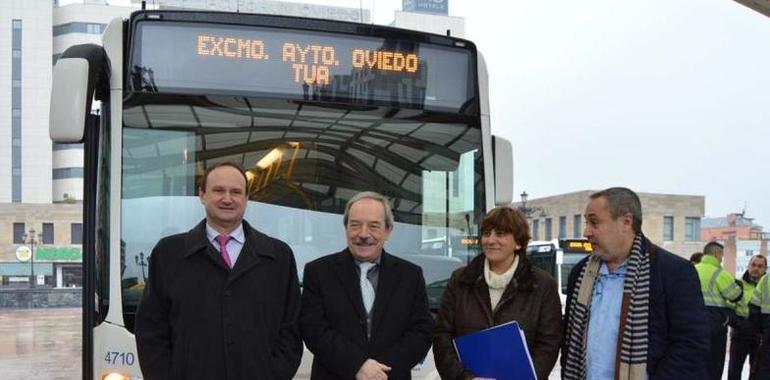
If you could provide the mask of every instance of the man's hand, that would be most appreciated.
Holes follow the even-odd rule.
[[[358,371],[355,377],[358,380],[387,380],[388,376],[388,373],[391,369],[391,367],[385,365],[373,359],[367,359]]]

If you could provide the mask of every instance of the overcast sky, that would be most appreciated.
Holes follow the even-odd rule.
[[[582,190],[621,185],[642,192],[705,195],[705,216],[716,217],[746,209],[746,215],[770,229],[770,19],[731,0],[651,0],[630,2],[613,0],[566,1],[516,0],[499,1],[449,0],[449,14],[466,18],[466,38],[474,41],[486,59],[489,71],[492,132],[510,139],[514,148],[514,197],[525,190],[534,198]],[[374,23],[389,25],[402,0],[301,0],[305,2],[371,9]]]
[[[474,41],[485,57],[489,68],[492,132],[510,139],[514,148],[514,198],[525,189],[531,198],[620,185],[642,192],[705,195],[705,216],[716,217],[746,209],[747,216],[770,229],[770,19],[731,0],[651,0],[630,2],[611,0],[567,1],[511,0],[507,1],[449,0],[449,14],[466,18],[466,38]],[[374,23],[388,24],[393,18],[393,11],[401,7],[401,0],[337,1],[314,2],[372,9]]]

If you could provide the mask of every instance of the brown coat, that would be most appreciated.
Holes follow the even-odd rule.
[[[544,271],[532,266],[525,256],[521,256],[513,278],[505,289],[496,309],[492,311],[488,287],[484,278],[483,270],[485,258],[483,254],[475,258],[468,266],[456,270],[452,275],[442,297],[441,305],[435,322],[433,351],[437,368],[442,379],[447,380],[471,379],[475,374],[462,368],[454,349],[453,338],[516,320],[524,331],[529,349],[538,379],[547,379],[557,360],[562,334],[562,324],[560,300],[556,281]]]

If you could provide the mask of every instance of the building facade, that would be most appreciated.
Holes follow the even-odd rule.
[[[0,203],[0,215],[4,215],[0,222],[0,281],[3,286],[27,286],[30,277],[34,272],[36,284],[55,287],[81,286],[82,236],[82,206],[77,204],[22,204]],[[21,247],[26,247],[31,250],[32,260],[19,260],[16,252]]]
[[[370,11],[361,7],[357,8],[321,5],[269,0],[162,0],[158,9],[214,10],[218,11],[267,14],[316,18],[352,22],[371,23]],[[137,5],[141,4],[141,0],[132,0],[132,4]],[[151,8],[155,2],[147,1],[147,6]]]
[[[747,269],[752,257],[756,255],[762,255],[767,256],[767,240],[738,240],[736,243],[736,256],[735,254],[736,261],[735,272],[734,274],[736,278],[740,278]]]
[[[52,3],[48,0],[13,0],[0,2],[0,116],[0,183],[0,203],[51,203],[52,163],[51,141],[48,137],[49,99],[51,88],[51,73],[50,57],[52,46],[51,34],[52,20]]]
[[[7,117],[0,119],[0,215],[4,216],[0,222],[0,279],[3,286],[27,285],[33,272],[35,285],[66,287],[81,285],[81,254],[83,182],[83,149],[81,144],[52,144],[49,135],[49,112],[53,64],[69,46],[85,43],[101,44],[101,35],[110,19],[117,17],[127,17],[135,7],[120,7],[107,5],[105,1],[89,1],[61,6],[49,0],[0,1],[0,24],[9,26],[0,28],[0,108]],[[20,247],[28,248],[32,256],[31,260],[21,261],[16,254]]]
[[[637,193],[642,203],[643,222],[642,227],[643,232],[649,239],[663,248],[685,258],[694,252],[700,251],[703,245],[700,229],[700,222],[705,210],[705,196],[646,193]],[[530,200],[524,204],[520,202],[514,203],[512,207],[529,209],[530,228],[533,240],[546,240],[583,237],[584,211],[593,190],[575,192]]]
[[[731,235],[740,240],[760,240],[763,230],[762,226],[754,223],[752,218],[745,217],[744,213],[730,213],[726,217],[716,218],[704,218],[702,222],[701,238],[705,241],[725,240]]]

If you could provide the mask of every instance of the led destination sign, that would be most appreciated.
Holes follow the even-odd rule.
[[[470,70],[472,52],[469,48],[450,47],[405,40],[281,29],[153,22],[139,24],[133,49],[130,85],[133,91],[205,94],[209,93],[260,94],[368,104],[379,102],[417,108],[460,108],[473,98],[475,79]]]
[[[296,84],[300,82],[322,84],[330,84],[330,68],[340,66],[334,46],[308,45],[304,46],[291,42],[285,42],[281,48],[281,61],[288,62],[293,73],[293,79]],[[213,56],[252,60],[269,60],[270,56],[265,53],[265,43],[261,40],[247,40],[228,37],[221,37],[206,35],[197,35],[197,55],[202,56]],[[394,51],[380,50],[371,51],[362,49],[353,49],[350,59],[350,65],[355,68],[395,72],[417,73],[419,66],[419,58],[417,54]]]

